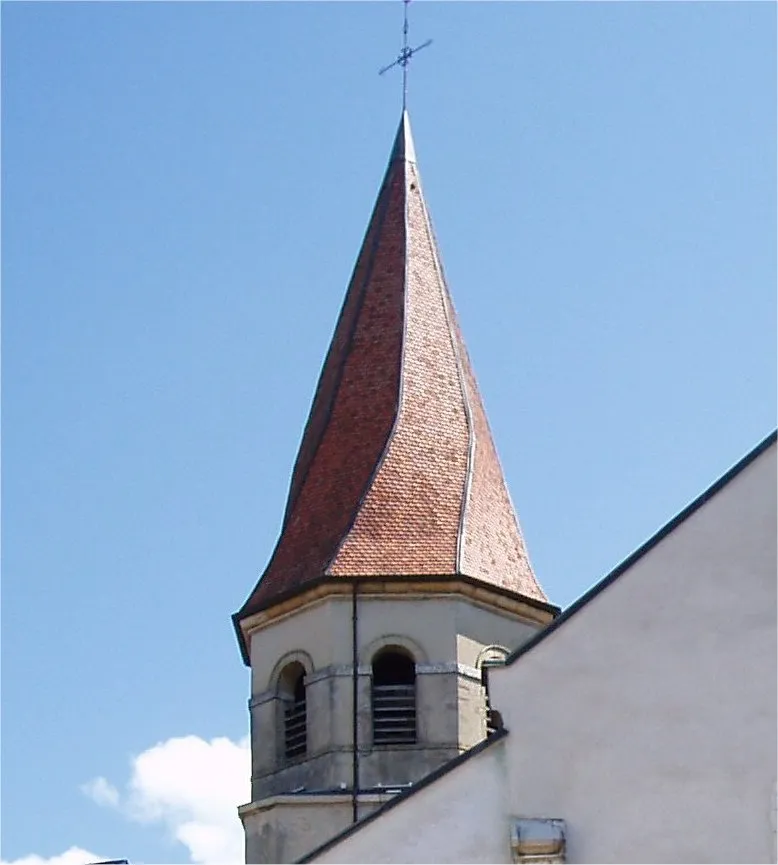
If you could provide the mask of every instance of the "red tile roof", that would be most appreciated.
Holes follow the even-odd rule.
[[[466,575],[541,602],[548,600],[533,573],[501,469],[485,413],[445,281],[416,165],[408,119],[404,112],[386,172],[319,381],[293,473],[284,521],[276,548],[262,578],[238,614],[239,619],[322,577]]]

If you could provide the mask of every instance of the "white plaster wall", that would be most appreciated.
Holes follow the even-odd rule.
[[[451,862],[490,863],[510,861],[504,791],[506,783],[500,766],[504,761],[503,749],[506,740],[501,740],[462,764],[371,822],[314,860],[323,863],[447,863]]]
[[[773,445],[644,557],[555,632],[506,669],[493,671],[490,694],[511,732],[507,739],[511,807],[515,814],[564,818],[568,827],[568,862],[775,862],[771,814],[776,771],[776,449]]]
[[[455,612],[456,620],[456,632],[469,638],[475,642],[484,645],[500,645],[510,650],[517,648],[531,638],[542,626],[520,621],[512,617],[498,615],[491,611],[477,605],[461,601],[456,604]]]
[[[359,598],[359,622],[360,664],[369,664],[372,659],[371,654],[377,641],[383,643],[388,635],[404,636],[413,640],[421,649],[428,660],[433,661],[455,660],[455,649],[454,601],[447,598],[434,597],[406,599],[396,599],[377,596]],[[350,632],[346,635],[350,641]]]
[[[775,444],[582,609],[511,666],[491,671],[492,704],[500,711],[511,734],[366,825],[314,861],[321,862],[511,862],[508,841],[511,815],[565,819],[567,827],[569,863],[775,862],[776,790],[776,449]]]
[[[351,663],[350,627],[351,615],[351,603],[349,598],[328,598],[275,622],[252,634],[250,641],[250,654],[252,677],[252,694],[262,693],[271,686],[270,680],[272,672],[280,660],[289,653],[302,651],[310,655],[315,671],[329,666]]]

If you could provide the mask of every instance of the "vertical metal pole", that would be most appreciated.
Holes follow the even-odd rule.
[[[358,746],[358,615],[357,599],[358,583],[355,579],[352,586],[352,699],[353,703],[352,716],[352,741],[353,745],[352,762],[352,822],[356,823],[358,819],[359,763]]]
[[[401,55],[403,59],[401,64],[403,80],[402,84],[403,88],[402,95],[402,110],[406,111],[407,95],[407,82],[408,62],[410,58],[408,46],[408,5],[411,0],[403,0],[404,12],[403,41],[403,47]]]

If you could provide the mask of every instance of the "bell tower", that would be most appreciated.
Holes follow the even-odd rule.
[[[263,575],[234,620],[244,661],[251,669],[252,801],[240,808],[248,863],[294,862],[393,796],[485,738],[500,722],[488,709],[482,669],[522,644],[556,615],[534,575],[504,479],[479,392],[451,302],[420,181],[407,113],[403,111],[385,174],[324,365],[294,467],[280,538]]]

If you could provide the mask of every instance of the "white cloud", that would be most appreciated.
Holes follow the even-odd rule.
[[[82,788],[97,804],[116,808],[129,819],[137,822],[164,825],[169,834],[188,849],[191,862],[206,865],[229,862],[240,863],[244,859],[242,830],[236,807],[250,799],[250,756],[248,738],[236,743],[226,738],[216,738],[209,741],[191,735],[163,741],[133,758],[130,780],[122,793],[104,778],[93,779]],[[84,865],[84,863],[62,862],[54,865]],[[31,861],[28,865],[41,865]]]
[[[94,800],[97,804],[104,805],[114,806],[118,805],[119,799],[119,792],[114,786],[110,784],[102,776],[94,779],[86,784],[82,785],[81,790]]]
[[[77,847],[71,847],[65,852],[59,855],[49,858],[42,857],[34,854],[31,854],[9,862],[3,860],[0,865],[86,865],[89,863],[97,862],[106,858],[89,852]]]
[[[244,859],[243,834],[236,807],[250,800],[250,754],[248,737],[238,742],[222,737],[208,741],[193,735],[165,740],[132,759],[130,779],[122,791],[103,777],[98,777],[81,786],[81,790],[100,806],[113,808],[133,822],[163,826],[170,836],[187,848],[190,862],[202,865],[220,865],[224,863],[242,863]],[[33,853],[11,861],[0,860],[0,865],[88,865],[108,858],[74,846],[61,854],[47,858]]]

